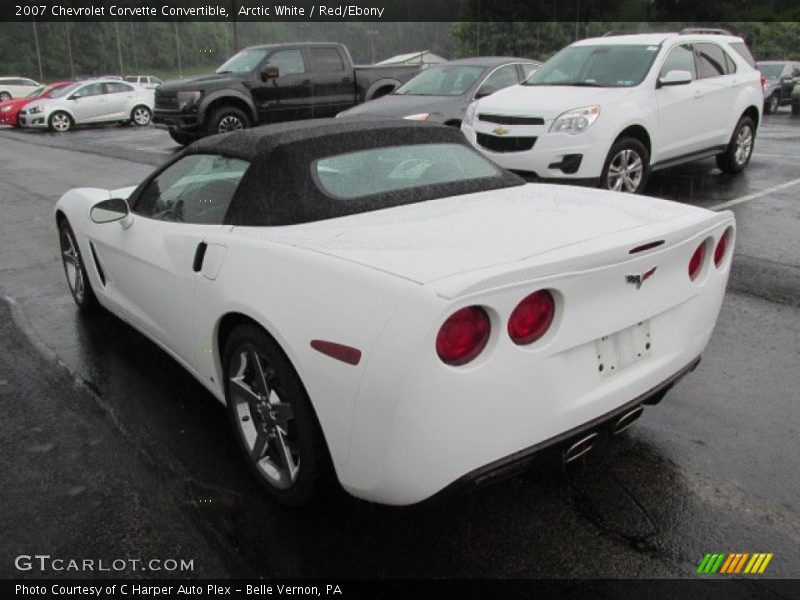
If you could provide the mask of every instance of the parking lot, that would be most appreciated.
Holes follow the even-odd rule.
[[[52,216],[54,202],[72,186],[115,188],[133,185],[179,149],[163,130],[114,126],[58,134],[0,129],[0,329],[5,343],[0,348],[0,396],[6,409],[0,440],[7,475],[0,499],[8,514],[0,574],[14,577],[13,557],[21,553],[106,557],[127,556],[194,559],[193,572],[158,574],[201,577],[642,577],[691,577],[706,552],[774,552],[764,577],[794,578],[800,570],[800,462],[797,451],[800,417],[800,169],[800,120],[785,109],[763,119],[751,165],[740,177],[722,175],[709,160],[657,172],[646,193],[712,209],[732,208],[739,226],[731,283],[714,336],[697,370],[677,385],[660,405],[648,408],[636,426],[575,466],[540,470],[465,495],[404,509],[372,505],[339,493],[320,508],[291,511],[270,501],[248,474],[222,407],[165,353],[111,315],[79,318],[64,281]],[[757,596],[761,580],[751,579],[751,589]]]

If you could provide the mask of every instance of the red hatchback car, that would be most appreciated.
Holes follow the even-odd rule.
[[[57,82],[38,88],[27,96],[0,103],[0,125],[18,126],[18,115],[21,109],[35,99],[50,97],[51,93],[56,90],[70,85],[75,82],[67,81]]]

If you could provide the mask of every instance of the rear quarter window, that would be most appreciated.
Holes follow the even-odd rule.
[[[744,43],[745,42],[734,42],[730,43],[730,47],[740,56],[752,67],[756,70],[756,63],[750,51]]]

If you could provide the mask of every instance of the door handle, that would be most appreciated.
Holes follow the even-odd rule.
[[[204,242],[200,242],[197,247],[196,250],[193,263],[193,272],[200,272],[202,268],[205,255],[207,248],[207,244]]]
[[[301,86],[302,85],[306,87],[310,87],[312,84],[311,80],[310,79],[306,79],[301,82]]]
[[[351,79],[350,77],[345,77],[342,79],[342,83],[346,84],[350,84],[352,80]]]

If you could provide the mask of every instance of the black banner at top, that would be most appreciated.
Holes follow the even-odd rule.
[[[300,22],[373,21],[396,22],[432,21],[503,22],[571,21],[697,21],[800,21],[800,5],[794,0],[764,0],[756,4],[746,0],[707,0],[700,2],[689,0],[287,0],[283,2],[268,0],[0,0],[0,21],[8,22],[37,21],[43,22],[142,21],[253,21]]]

